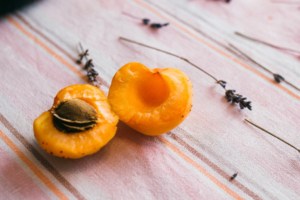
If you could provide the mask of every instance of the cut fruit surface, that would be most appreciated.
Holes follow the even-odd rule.
[[[39,145],[47,152],[56,156],[66,158],[80,158],[84,156],[92,154],[96,152],[113,138],[117,129],[118,118],[112,111],[105,95],[99,88],[86,84],[81,85],[71,85],[59,91],[54,100],[54,103],[50,111],[47,111],[41,114],[34,122],[34,129],[35,137]],[[54,117],[52,111],[60,105],[68,100],[72,100],[74,99],[80,99],[77,102],[83,101],[93,107],[93,110],[96,111],[97,121],[90,129],[82,131],[69,133],[58,129],[54,124]],[[72,125],[77,126],[83,126],[80,122],[75,121]],[[64,123],[66,119],[62,119]],[[78,114],[80,119],[81,115]],[[70,120],[74,120],[71,117]]]
[[[183,121],[190,111],[192,102],[192,90],[191,83],[187,76],[182,71],[173,68],[155,69],[150,69],[140,63],[134,63],[128,63],[120,69],[118,71],[113,78],[109,92],[108,99],[114,111],[122,121],[134,129],[146,135],[158,135],[169,131],[180,124]]]

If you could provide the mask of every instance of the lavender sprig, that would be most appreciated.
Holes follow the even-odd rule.
[[[79,58],[76,62],[76,63],[81,64],[84,59],[86,60],[85,65],[84,63],[83,68],[86,72],[88,80],[92,85],[99,87],[101,84],[98,78],[99,73],[94,69],[95,66],[92,59],[89,59],[88,56],[89,56],[88,49],[84,50],[81,44],[79,44],[80,49],[81,53],[79,54]]]
[[[246,101],[247,98],[242,96],[242,95],[234,93],[237,91],[233,90],[226,90],[225,95],[225,99],[226,97],[227,101],[233,104],[239,104],[239,105],[241,109],[248,108],[250,110],[252,110],[251,101]]]

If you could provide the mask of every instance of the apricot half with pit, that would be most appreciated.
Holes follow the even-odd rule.
[[[94,86],[86,84],[78,84],[69,86],[59,91],[54,100],[53,106],[50,110],[43,113],[34,121],[34,131],[35,137],[38,143],[43,149],[49,153],[59,157],[70,158],[78,158],[95,153],[102,147],[108,143],[115,135],[117,128],[118,118],[111,109],[104,92]]]
[[[146,135],[155,136],[169,131],[180,124],[187,116],[191,110],[192,100],[192,89],[190,79],[181,71],[174,68],[150,69],[140,63],[134,62],[127,64],[118,70],[114,76],[109,91],[108,99],[114,111],[119,117],[119,119],[134,129]]]

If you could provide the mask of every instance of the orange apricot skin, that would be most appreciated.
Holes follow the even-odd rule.
[[[124,123],[141,133],[151,136],[156,136],[168,132],[180,124],[188,115],[191,109],[192,103],[192,86],[188,77],[180,70],[172,68],[154,69],[152,70],[140,63],[133,62],[125,65],[119,69],[113,78],[108,95],[108,99],[114,111]]]
[[[68,99],[77,98],[85,101],[96,109],[98,119],[97,124],[92,128],[88,130],[76,133],[65,133],[58,130],[53,123],[53,117],[50,111],[43,112],[33,123],[34,135],[39,145],[47,152],[58,157],[75,159],[96,153],[98,151],[110,141],[115,135],[117,128],[118,118],[112,111],[105,95],[99,88],[86,84],[78,84],[76,85],[72,85],[62,89],[55,97],[53,107],[56,107],[59,103]]]

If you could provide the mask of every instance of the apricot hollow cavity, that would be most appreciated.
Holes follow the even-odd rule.
[[[54,100],[53,106],[50,110],[43,113],[34,121],[34,131],[35,137],[39,145],[47,152],[56,156],[66,158],[78,158],[95,153],[102,147],[108,143],[115,135],[117,128],[118,118],[112,111],[105,95],[99,88],[86,84],[78,84],[69,86],[59,91]],[[55,119],[57,124],[54,124]]]
[[[138,90],[140,97],[143,101],[144,103],[149,105],[150,106],[157,106],[163,103],[168,97],[170,92],[168,86],[163,78],[159,72],[157,72],[151,73],[149,70],[149,74],[145,75],[144,80],[143,80],[139,83]]]
[[[191,110],[192,98],[192,90],[191,83],[187,76],[181,71],[174,68],[154,69],[150,69],[140,63],[132,62],[134,63],[128,63],[118,70],[113,78],[109,91],[108,99],[114,111],[122,121],[134,129],[144,134],[153,136],[162,134],[169,131],[180,124],[186,117]]]

